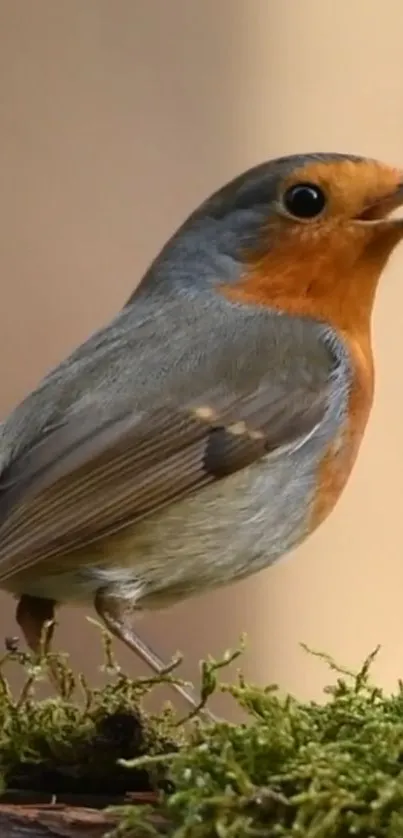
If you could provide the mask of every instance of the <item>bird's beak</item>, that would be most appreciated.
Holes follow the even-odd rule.
[[[403,217],[391,217],[391,213],[403,205],[403,178],[393,192],[379,199],[367,206],[365,210],[357,217],[353,220],[362,225],[385,227],[401,227],[403,232]]]

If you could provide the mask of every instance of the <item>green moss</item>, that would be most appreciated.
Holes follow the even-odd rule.
[[[138,767],[132,775],[120,764],[119,759],[172,752],[180,746],[184,738],[182,730],[176,726],[173,711],[168,708],[157,717],[144,713],[143,698],[156,682],[175,680],[168,674],[160,679],[131,679],[122,672],[112,657],[110,638],[103,632],[105,659],[104,673],[105,681],[101,689],[91,689],[82,675],[75,676],[62,656],[52,654],[34,664],[29,655],[15,650],[7,653],[0,662],[0,782],[3,790],[26,790],[60,796],[79,794],[91,795],[120,796],[130,791],[149,791],[156,787],[166,788],[166,770],[163,765],[150,769]],[[38,684],[46,677],[50,666],[57,671],[59,697],[37,701],[35,694]],[[10,664],[22,667],[26,674],[25,685],[17,698],[12,694],[5,674]]]
[[[245,684],[241,675],[238,686],[226,687],[251,718],[248,725],[215,724],[194,729],[181,749],[172,755],[168,777],[175,791],[162,797],[157,811],[172,827],[171,834],[177,838],[244,838],[248,836],[315,838],[345,838],[349,835],[364,838],[400,838],[403,834],[403,688],[400,684],[394,697],[387,696],[370,682],[370,667],[375,653],[368,658],[358,675],[338,668],[331,659],[322,656],[338,674],[337,684],[327,689],[327,701],[323,704],[300,702],[291,697],[281,697],[274,687],[264,689]],[[121,830],[146,816],[145,812],[127,808]]]
[[[169,835],[179,838],[258,838],[344,838],[349,835],[361,838],[400,838],[403,834],[403,687],[399,684],[394,696],[387,696],[371,682],[372,654],[357,674],[339,668],[331,659],[321,656],[337,675],[336,684],[327,689],[324,704],[301,702],[270,687],[264,689],[245,683],[241,674],[237,684],[223,686],[249,715],[248,724],[205,723],[197,719],[182,727],[170,709],[152,718],[143,709],[144,695],[153,687],[154,679],[133,681],[121,672],[111,657],[109,639],[104,635],[106,662],[104,687],[92,691],[81,677],[75,678],[64,661],[58,658],[61,697],[41,702],[32,694],[50,659],[33,669],[30,658],[18,652],[8,653],[0,664],[0,770],[4,788],[45,789],[57,795],[77,791],[110,796],[130,791],[160,790],[153,807],[119,806],[119,835],[129,835],[141,823],[141,834],[159,835],[157,824],[164,823]],[[202,667],[202,702],[216,689],[217,671],[235,656],[228,653],[222,661],[206,661]],[[20,698],[13,699],[4,674],[11,660],[27,670],[27,682]],[[163,680],[175,678],[169,671]]]

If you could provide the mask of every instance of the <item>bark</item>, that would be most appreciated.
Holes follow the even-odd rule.
[[[76,808],[62,805],[26,806],[4,805],[0,806],[0,838],[85,838],[101,838],[111,831],[116,824],[116,819],[100,810]]]
[[[118,820],[116,816],[99,809],[63,804],[9,804],[1,803],[0,808],[0,838],[103,838],[116,827]],[[126,834],[125,838],[143,838],[144,832],[136,830],[130,836]],[[161,834],[166,833],[161,822]]]

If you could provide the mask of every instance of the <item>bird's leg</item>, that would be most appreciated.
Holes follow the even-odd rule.
[[[20,599],[17,608],[16,615],[16,619],[22,631],[28,647],[32,650],[35,655],[48,654],[50,650],[54,631],[55,601],[48,599],[23,595]],[[59,685],[58,670],[49,661],[49,675],[57,689]],[[45,632],[46,623],[48,625]]]
[[[149,646],[145,644],[133,630],[130,621],[130,616],[125,607],[124,602],[115,595],[111,594],[107,589],[101,589],[95,594],[94,606],[98,614],[111,634],[120,640],[158,675],[165,673],[168,667],[163,661]],[[171,683],[172,688],[195,710],[199,707],[200,701],[192,690],[175,683]],[[216,717],[206,708],[202,708],[200,714],[210,721],[215,721]]]
[[[50,648],[54,630],[54,612],[56,603],[52,600],[24,595],[20,598],[17,608],[16,615],[16,619],[23,633],[28,646],[36,654],[42,653],[47,654]],[[44,637],[44,628],[47,622],[50,625]]]

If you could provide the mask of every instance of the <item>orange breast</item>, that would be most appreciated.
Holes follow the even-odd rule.
[[[329,325],[350,351],[352,377],[345,427],[325,452],[318,473],[318,489],[311,516],[311,529],[315,528],[332,510],[345,486],[354,465],[372,407],[374,383],[373,362],[371,343],[371,319],[378,282],[391,252],[402,236],[400,226],[365,227],[330,218],[312,225],[294,224],[272,213],[261,235],[260,247],[253,252],[245,251],[243,272],[237,282],[217,285],[217,291],[231,301],[242,305],[264,307],[298,317],[304,317]],[[379,188],[379,177],[388,179],[396,186],[398,179],[397,172],[379,173],[373,163],[362,170],[361,187],[370,195]],[[341,188],[343,177],[351,177],[351,167],[337,166],[332,176],[334,184]],[[309,181],[314,175],[321,182],[322,173],[314,167],[314,171],[302,171],[300,179]],[[346,185],[343,195],[349,193]]]
[[[217,290],[232,301],[249,305],[261,305],[297,316],[308,317],[331,326],[350,351],[352,367],[352,381],[348,404],[348,418],[339,438],[325,451],[318,475],[318,490],[312,511],[311,530],[315,529],[332,510],[345,486],[354,465],[372,407],[374,380],[370,330],[370,322],[377,282],[384,262],[382,253],[377,260],[372,252],[372,260],[355,263],[350,275],[338,270],[337,261],[329,260],[329,250],[319,246],[308,249],[302,240],[292,241],[293,235],[291,231],[289,240],[281,241],[274,253],[265,256],[247,270],[236,285],[220,285]],[[333,252],[339,252],[343,242],[341,236],[339,241],[333,241]]]
[[[310,530],[312,532],[330,514],[338,500],[345,486],[353,468],[361,443],[370,413],[373,399],[374,381],[372,357],[369,343],[365,346],[358,340],[354,341],[347,338],[353,364],[353,372],[352,383],[348,401],[347,421],[341,432],[341,436],[332,443],[325,452],[318,473],[317,490],[311,513]]]

